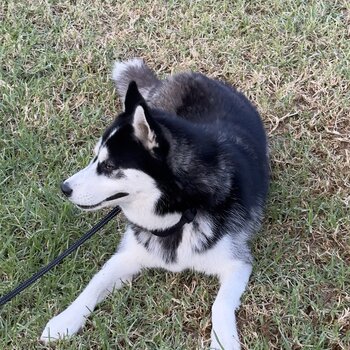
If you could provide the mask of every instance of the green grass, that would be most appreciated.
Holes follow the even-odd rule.
[[[349,217],[350,187],[350,7],[347,1],[303,1],[299,0],[247,1],[77,1],[75,5],[67,1],[5,1],[0,3],[0,56],[1,60],[0,93],[0,294],[7,292],[56,256],[101,217],[104,213],[82,213],[60,197],[58,183],[88,162],[94,142],[120,109],[109,77],[113,60],[141,56],[161,75],[191,68],[228,81],[246,93],[259,109],[270,137],[272,182],[265,223],[261,232],[252,244],[256,261],[253,274],[237,315],[244,349],[325,349],[338,350],[350,348],[350,221]],[[218,288],[217,280],[194,273],[174,274],[151,270],[103,302],[92,315],[82,333],[70,340],[60,342],[54,349],[198,349],[209,345],[210,329],[210,307]],[[67,306],[114,251],[123,229],[123,220],[110,224],[52,272],[0,310],[0,349],[44,349],[37,339],[47,321]]]

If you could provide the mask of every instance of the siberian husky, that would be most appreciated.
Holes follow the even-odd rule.
[[[63,182],[60,188],[70,201],[83,210],[95,210],[106,207],[120,206],[127,220],[127,228],[115,253],[68,308],[48,322],[41,336],[43,343],[74,335],[83,327],[86,319],[98,304],[113,290],[122,287],[123,283],[130,280],[143,269],[160,268],[175,272],[190,269],[219,277],[220,287],[212,309],[211,349],[240,350],[240,342],[237,330],[235,315],[252,270],[252,257],[248,242],[259,228],[268,189],[268,167],[267,140],[259,114],[245,96],[227,84],[193,72],[180,73],[163,80],[158,79],[153,71],[140,58],[115,63],[112,76],[123,104],[123,111],[106,130],[95,146],[93,158],[89,165]]]

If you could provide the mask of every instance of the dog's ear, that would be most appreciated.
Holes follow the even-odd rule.
[[[154,123],[149,114],[147,108],[144,104],[140,104],[142,105],[137,106],[134,114],[132,124],[136,138],[143,144],[145,148],[151,150],[158,146],[156,138],[156,133],[154,129]]]
[[[135,81],[131,81],[129,84],[126,94],[124,103],[125,107],[125,112],[129,114],[133,113],[133,112],[137,106],[145,102],[143,98],[138,89],[137,85]]]
[[[157,129],[156,124],[150,116],[146,102],[140,93],[137,86],[136,82],[132,81],[129,85],[126,95],[125,100],[125,111],[128,115],[133,114],[132,124],[134,131],[135,137],[143,144],[145,148],[151,150],[158,145],[156,138],[156,133],[155,129]]]

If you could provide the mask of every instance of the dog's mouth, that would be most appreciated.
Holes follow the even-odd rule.
[[[117,193],[96,204],[94,205],[82,205],[76,204],[79,208],[84,209],[91,209],[99,207],[99,206],[105,202],[111,201],[116,199],[124,197],[130,194],[122,192],[121,192],[119,193]]]

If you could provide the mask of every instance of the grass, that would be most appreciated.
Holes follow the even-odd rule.
[[[271,150],[272,183],[264,227],[252,244],[256,261],[251,279],[238,314],[242,342],[245,349],[325,349],[338,350],[350,348],[350,217],[349,212],[350,194],[350,7],[348,1],[281,1],[130,1],[15,1],[7,0],[0,3],[0,53],[1,61],[0,92],[0,294],[7,292],[57,255],[96,221],[103,213],[83,214],[60,197],[58,184],[62,180],[88,162],[94,142],[120,109],[109,77],[113,60],[141,56],[161,75],[191,68],[228,81],[246,93],[259,109],[269,134]],[[173,274],[160,271],[149,271],[99,305],[82,333],[71,340],[59,342],[54,349],[198,349],[209,345],[210,329],[210,310],[218,285],[215,279],[192,273]],[[123,221],[113,222],[47,276],[0,310],[0,349],[47,349],[37,341],[46,321],[66,307],[114,251],[123,229]]]

